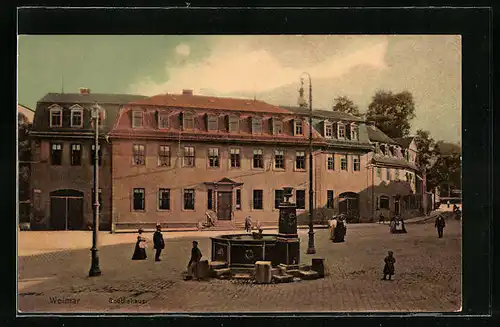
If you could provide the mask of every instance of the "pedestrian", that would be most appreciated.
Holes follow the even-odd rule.
[[[153,236],[153,240],[155,252],[155,262],[161,261],[160,257],[161,251],[165,248],[165,244],[163,236],[161,232],[161,225],[157,223],[156,230],[156,231]]]
[[[202,259],[202,254],[198,247],[198,242],[196,241],[192,241],[193,246],[191,252],[191,257],[189,262],[187,266],[187,274],[185,280],[191,280],[195,274],[198,262]]]
[[[330,238],[333,242],[335,234],[335,229],[337,224],[337,220],[335,216],[333,216],[333,219],[329,221],[329,226]]]
[[[438,233],[438,237],[441,238],[443,237],[443,232],[445,225],[445,220],[441,213],[440,213],[436,219],[435,224],[435,228],[437,228]]]
[[[394,265],[396,261],[393,255],[393,253],[392,251],[388,251],[388,255],[384,260],[385,263],[383,271],[384,277],[383,276],[382,280],[387,280],[387,276],[388,276],[388,280],[391,280],[392,274],[393,276],[395,272],[395,268]]]
[[[147,257],[146,250],[147,246],[146,244],[146,240],[147,239],[142,236],[143,230],[141,227],[138,231],[138,234],[134,252],[132,258],[132,260],[145,260]]]
[[[256,229],[260,231],[262,229],[262,225],[259,220],[256,220]]]
[[[252,221],[250,216],[247,216],[245,219],[245,232],[251,232],[252,225]]]
[[[383,214],[381,213],[380,212],[379,219],[379,223],[385,224],[385,218]]]

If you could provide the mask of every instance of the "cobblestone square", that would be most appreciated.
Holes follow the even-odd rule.
[[[424,312],[459,311],[461,306],[461,226],[459,221],[448,221],[443,238],[439,239],[433,223],[407,225],[408,234],[390,235],[388,225],[376,224],[349,224],[345,243],[335,244],[328,240],[328,230],[318,228],[315,235],[317,254],[305,255],[307,244],[307,230],[300,230],[301,246],[301,262],[310,264],[313,257],[324,258],[329,274],[323,279],[282,284],[259,285],[225,280],[195,281],[183,281],[182,274],[189,259],[191,241],[196,238],[205,259],[210,259],[210,237],[225,232],[164,233],[167,243],[160,262],[155,263],[153,250],[150,243],[147,261],[131,261],[136,234],[100,234],[100,264],[102,276],[89,278],[91,232],[20,232],[18,241],[19,309],[22,313],[39,312],[146,312],[150,313],[199,312],[369,312],[375,311]],[[382,281],[383,260],[388,250],[392,250],[396,260],[394,281]]]

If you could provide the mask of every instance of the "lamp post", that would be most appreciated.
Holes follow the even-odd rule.
[[[305,75],[308,77],[309,87],[309,222],[308,243],[307,254],[315,254],[316,252],[314,242],[313,217],[314,219],[314,203],[313,198],[314,194],[313,187],[313,158],[312,131],[313,127],[312,122],[312,86],[311,77],[309,73],[305,72],[301,75]]]
[[[98,157],[99,145],[99,121],[102,109],[99,105],[95,104],[91,109],[91,117],[94,122],[95,131],[94,138],[94,166],[93,171],[94,175],[93,184],[94,205],[93,216],[93,238],[91,252],[91,267],[89,273],[90,277],[96,276],[100,276],[101,272],[99,266],[99,258],[97,246],[97,242],[99,226],[99,203],[98,190],[99,184],[98,173],[99,155]]]

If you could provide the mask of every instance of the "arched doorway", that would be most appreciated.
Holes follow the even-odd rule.
[[[50,229],[57,230],[82,230],[84,226],[83,225],[83,192],[70,189],[60,189],[50,193]]]
[[[352,192],[345,192],[339,195],[339,213],[345,214],[348,221],[359,221],[359,194]]]

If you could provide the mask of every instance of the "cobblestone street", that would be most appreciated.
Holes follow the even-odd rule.
[[[34,252],[31,248],[42,237],[36,232],[21,232],[19,240],[19,310],[24,313],[33,312],[261,312],[294,311],[322,312],[327,311],[459,311],[461,306],[461,230],[459,221],[448,221],[443,238],[439,239],[432,223],[407,225],[408,234],[390,235],[388,225],[374,224],[349,225],[345,243],[335,244],[328,240],[328,232],[325,228],[316,231],[316,255],[312,256],[304,254],[307,247],[307,230],[300,230],[301,244],[301,262],[310,264],[313,257],[324,257],[329,273],[324,279],[283,284],[258,285],[226,280],[194,281],[182,281],[182,275],[190,255],[191,240],[197,239],[205,259],[210,259],[210,234],[203,232],[184,234],[166,233],[166,248],[162,254],[163,261],[155,264],[153,250],[150,243],[147,261],[131,261],[136,234],[108,234],[101,243],[99,255],[102,276],[89,278],[91,233],[79,231],[74,243],[65,245],[68,250]],[[396,273],[393,281],[380,281],[383,262],[388,250],[394,251]],[[51,232],[50,240],[63,239],[71,243],[71,232]]]

